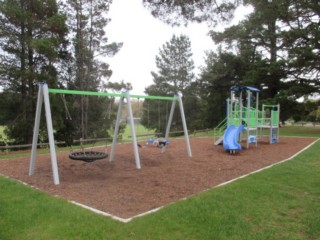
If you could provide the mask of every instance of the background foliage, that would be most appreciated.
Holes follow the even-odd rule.
[[[206,22],[213,29],[209,32],[214,44],[220,45],[216,52],[207,52],[204,66],[200,69],[200,74],[195,77],[191,42],[186,35],[174,36],[164,43],[155,59],[157,70],[150,73],[154,83],[146,88],[145,92],[150,95],[171,96],[178,92],[182,92],[188,126],[191,130],[215,127],[225,116],[225,101],[229,93],[230,86],[237,84],[253,86],[262,90],[260,103],[281,104],[281,121],[289,120],[319,122],[319,102],[308,97],[319,93],[320,7],[319,1],[307,0],[292,1],[288,0],[226,0],[220,1],[210,0],[166,1],[142,0],[143,4],[157,18],[171,25],[186,25],[191,22]],[[122,43],[109,43],[104,27],[109,23],[108,12],[112,2],[99,0],[72,0],[64,1],[48,0],[44,1],[34,0],[23,1],[0,0],[0,84],[2,88],[0,95],[0,124],[5,127],[4,132],[12,143],[31,143],[37,93],[36,83],[46,81],[50,87],[82,90],[111,92],[118,91],[122,88],[131,89],[130,84],[123,82],[110,84],[109,79],[112,74],[109,64],[103,60],[103,56],[113,56],[122,48]],[[110,104],[115,111],[118,102],[111,98],[100,99],[83,96],[79,97],[70,97],[52,96],[53,121],[57,139],[62,140],[78,138],[92,138],[109,135],[116,113],[109,114]],[[143,103],[142,111],[138,115],[145,127],[163,132],[171,104],[148,100]],[[245,6],[251,6],[253,10],[244,20],[234,25],[228,25],[221,31],[216,31],[214,27],[218,24],[228,24],[232,20],[235,9],[241,4]],[[179,113],[177,109],[172,128],[177,131],[181,129]],[[72,120],[66,118],[66,111],[70,112]],[[42,140],[46,141],[46,133],[42,130]]]

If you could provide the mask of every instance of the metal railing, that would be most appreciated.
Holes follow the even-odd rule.
[[[214,143],[216,142],[218,138],[222,136],[224,132],[227,127],[227,118],[226,118],[222,121],[213,129]]]

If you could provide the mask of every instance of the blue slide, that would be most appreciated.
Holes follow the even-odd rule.
[[[224,149],[229,150],[234,152],[236,150],[241,150],[241,146],[238,142],[239,135],[240,133],[244,128],[244,126],[242,125],[238,127],[237,127],[234,125],[230,125],[226,130],[223,137],[223,143]]]

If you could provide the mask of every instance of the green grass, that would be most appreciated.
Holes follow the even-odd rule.
[[[137,219],[127,224],[121,223],[99,215],[95,214],[62,200],[3,177],[0,177],[0,239],[125,239],[213,239],[292,239],[320,239],[320,190],[319,186],[320,178],[320,161],[319,156],[320,140],[315,145],[292,160],[224,186],[203,193],[171,205],[155,213]]]
[[[150,134],[149,138],[150,136],[151,138],[153,133],[154,135],[155,131],[154,130],[150,130],[146,128],[141,124],[135,124],[135,129],[136,135],[137,135],[139,139],[145,139],[149,137],[147,136],[143,136],[139,137],[139,135],[143,135]],[[130,140],[131,142],[131,129],[130,124],[127,124],[123,134],[123,140]]]
[[[110,232],[108,231],[112,228],[120,225],[118,223],[93,214],[83,209],[77,207],[67,202],[48,195],[34,189],[31,189],[8,179],[0,178],[0,184],[2,191],[0,198],[0,214],[2,217],[0,221],[1,230],[0,235],[0,239],[79,239],[80,236],[83,239],[103,239],[104,231]],[[89,230],[91,228],[95,230],[95,224],[105,227],[103,231],[98,232]]]
[[[315,127],[311,126],[306,127],[304,126],[285,126],[280,128],[280,135],[285,136],[295,136],[314,137],[320,137],[320,127],[318,126]]]

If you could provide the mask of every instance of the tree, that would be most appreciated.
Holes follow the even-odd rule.
[[[320,30],[320,6],[319,1],[306,0],[308,1],[299,0],[291,2],[287,1],[287,12],[281,19],[281,23],[286,30],[283,33],[283,46],[288,52],[288,78],[290,81],[290,86],[288,94],[298,96],[307,95],[314,92],[319,92],[320,88],[319,76],[320,72],[320,54],[319,56],[320,48],[319,38]]]
[[[224,0],[220,1],[216,0],[186,0],[188,1],[174,0],[163,1],[155,0],[143,0],[143,3],[146,8],[150,10],[153,16],[160,19],[165,22],[172,25],[180,25],[181,23],[186,25],[190,22],[200,22],[207,21],[207,22],[215,25],[220,22],[227,22],[231,19],[236,8],[241,2],[240,0]]]
[[[307,121],[311,121],[313,124],[314,126],[315,124],[320,122],[320,103],[318,100],[317,105],[312,111],[311,111],[307,117]]]
[[[113,43],[109,44],[104,28],[110,21],[106,14],[108,13],[111,1],[96,0],[68,0],[68,4],[66,8],[68,14],[73,40],[72,53],[74,58],[74,62],[73,66],[75,70],[75,78],[69,82],[69,88],[90,91],[98,91],[102,86],[102,81],[108,81],[112,73],[107,63],[102,61],[102,56],[113,56],[118,52],[122,45],[122,43]],[[90,121],[92,121],[89,116],[89,108],[97,110],[100,105],[96,102],[89,103],[89,98],[86,96],[81,96],[79,104],[79,115],[75,118],[78,123],[80,137],[86,138],[90,135],[89,130]],[[96,101],[92,97],[91,101]],[[99,111],[103,111],[102,107]]]
[[[202,112],[201,118],[204,123],[206,128],[210,128],[214,127],[226,117],[226,99],[229,98],[230,91],[230,87],[234,85],[240,85],[244,83],[244,75],[249,66],[248,62],[233,53],[224,51],[220,48],[217,53],[212,52],[208,52],[205,63],[206,65],[201,69],[201,73],[197,83],[202,102]]]
[[[65,23],[66,17],[59,12],[57,4],[55,0],[47,0],[43,1],[37,0],[32,1],[10,0],[0,1],[0,19],[1,23],[0,28],[0,73],[1,85],[4,89],[4,93],[8,99],[4,104],[12,106],[10,109],[6,108],[9,113],[3,113],[9,116],[7,122],[7,134],[18,143],[30,143],[32,139],[32,128],[35,114],[36,84],[45,81],[51,86],[55,86],[59,85],[57,78],[57,70],[55,64],[58,58],[62,58],[60,54],[66,45],[65,36],[67,32],[67,27]]]
[[[319,4],[312,1],[289,1],[285,0],[277,1],[268,1],[248,0],[245,4],[250,4],[254,7],[254,11],[247,19],[236,25],[226,29],[222,32],[211,32],[211,36],[216,43],[221,43],[236,46],[239,50],[248,45],[252,50],[252,57],[258,54],[262,57],[257,61],[253,62],[251,67],[247,74],[247,78],[266,89],[264,92],[266,98],[273,98],[281,91],[285,91],[287,96],[298,98],[306,94],[311,94],[318,91],[317,86],[319,86],[318,76],[319,72],[317,59],[319,59],[319,45],[316,40],[320,30],[318,24],[320,20],[319,9]]]
[[[194,77],[193,68],[194,70],[194,63],[192,59],[191,43],[188,37],[184,35],[176,36],[174,34],[170,41],[165,43],[159,51],[159,55],[156,56],[156,65],[159,70],[158,73],[153,72],[151,73],[153,77],[156,88],[157,87],[165,94],[173,95],[179,91],[184,91],[190,84]],[[148,92],[148,89],[145,90]]]
[[[253,7],[254,11],[248,18],[236,25],[228,28],[221,32],[210,31],[214,41],[229,50],[230,53],[236,53],[242,60],[246,59],[249,64],[246,71],[243,75],[243,82],[263,89],[261,97],[271,99],[266,101],[273,103],[278,100],[282,105],[290,102],[289,106],[297,107],[294,101],[300,97],[319,92],[319,62],[320,6],[319,1],[309,0],[243,0],[235,1],[231,0],[221,1],[209,0],[167,1],[143,0],[145,6],[150,9],[154,16],[168,23],[173,25],[195,21],[205,21],[209,23],[216,23],[218,19],[226,20],[231,19],[234,9],[241,4]],[[292,107],[287,113],[294,112]]]
[[[175,36],[174,34],[170,41],[165,43],[159,51],[159,55],[156,56],[156,65],[158,69],[158,73],[152,72],[154,84],[146,88],[145,92],[149,95],[168,96],[172,96],[180,91],[186,98],[188,93],[187,89],[190,87],[194,77],[193,68],[194,70],[194,63],[192,59],[191,46],[189,38],[185,35]],[[145,109],[142,121],[142,124],[149,128],[154,128],[158,131],[163,131],[165,128],[165,124],[167,120],[168,114],[170,111],[168,104],[158,103],[154,101],[146,100],[144,104]],[[150,110],[147,114],[146,108]],[[179,122],[174,122],[173,125],[175,125]]]

